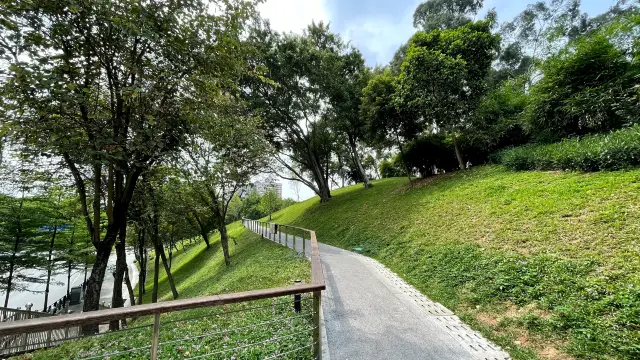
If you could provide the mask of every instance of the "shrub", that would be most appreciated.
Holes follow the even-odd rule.
[[[392,160],[384,159],[379,165],[379,171],[382,178],[399,177],[406,175],[404,171],[401,159],[399,155],[395,155]]]
[[[638,67],[635,62],[631,62],[625,52],[619,49],[604,35],[599,33],[580,39],[546,61],[541,65],[542,79],[531,87],[529,104],[524,116],[532,136],[538,141],[553,142],[565,137],[614,130],[638,121],[638,101],[629,95],[634,92],[634,86],[637,82]]]
[[[524,129],[521,118],[527,103],[527,97],[525,90],[524,78],[505,81],[501,86],[491,91],[483,98],[474,114],[469,120],[469,130],[463,132],[460,141],[465,157],[474,164],[484,163],[490,153],[509,147],[521,145],[528,142],[529,138]]]
[[[557,143],[546,145],[527,145],[497,153],[496,157],[498,162],[514,170],[575,170],[586,171],[615,170],[640,166],[640,125],[635,125],[629,128],[616,131],[606,134],[589,135],[582,138],[575,138],[567,139]]]
[[[408,166],[414,172],[418,172],[423,177],[435,174],[435,169],[449,171],[459,168],[454,152],[452,143],[448,141],[445,135],[441,133],[439,134],[431,134],[418,137],[405,145],[405,155]]]

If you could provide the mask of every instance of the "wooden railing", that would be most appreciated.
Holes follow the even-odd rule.
[[[52,316],[51,314],[43,312],[31,311],[30,308],[26,310],[17,309],[0,307],[0,322],[5,322],[26,320],[27,319],[45,317]]]
[[[77,337],[80,331],[79,327],[68,327],[64,328],[42,331],[26,332],[4,336],[0,336],[0,355],[6,355],[16,353],[20,353],[38,349],[44,347],[49,347],[57,345],[67,339]],[[30,306],[27,310],[4,308],[0,307],[0,312],[3,323],[21,323],[27,320],[47,318],[53,317],[54,315],[44,312],[31,311]]]
[[[24,337],[29,338],[29,334],[39,334],[58,331],[71,328],[79,328],[116,321],[146,317],[152,317],[153,321],[148,326],[152,328],[150,345],[124,351],[120,350],[112,354],[120,355],[129,351],[147,352],[147,357],[153,360],[160,358],[159,347],[162,343],[159,335],[161,331],[161,316],[194,309],[213,308],[223,307],[222,314],[227,307],[222,305],[240,304],[263,299],[273,299],[273,304],[276,304],[276,298],[293,295],[308,294],[312,295],[312,305],[313,339],[311,345],[314,359],[321,359],[320,319],[321,293],[325,288],[325,284],[320,255],[315,232],[306,229],[296,228],[308,233],[310,242],[311,284],[299,284],[275,288],[170,301],[97,311],[8,322],[0,323],[0,344],[5,339]],[[23,346],[0,348],[0,357],[52,346],[45,340]],[[244,219],[243,223],[253,231],[254,221]],[[100,354],[96,356],[87,356],[83,358],[104,358],[111,354]],[[78,334],[77,339],[96,335]],[[228,329],[214,334],[227,333],[236,329]],[[227,349],[212,353],[213,355],[235,349]],[[174,324],[179,323],[176,319],[165,322]],[[163,344],[173,343],[180,341],[173,339]],[[269,339],[259,343],[263,346]],[[132,329],[145,328],[141,325]],[[245,348],[251,344],[236,347]],[[213,358],[205,355],[200,358]],[[254,309],[259,307],[247,308]],[[275,358],[280,356],[271,356]]]

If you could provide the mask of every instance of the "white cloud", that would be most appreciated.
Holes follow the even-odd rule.
[[[375,57],[375,59],[368,59],[370,64],[386,65],[391,59],[396,50],[414,34],[415,30],[413,27],[413,15],[415,8],[423,1],[417,0],[406,8],[404,15],[400,18],[395,19],[390,16],[385,16],[381,14],[380,16],[363,18],[348,26],[343,33],[344,38],[350,41],[355,46],[365,53],[369,53]]]
[[[259,5],[258,9],[263,17],[270,20],[273,29],[278,31],[300,33],[313,21],[317,22],[324,21],[326,24],[330,20],[328,8],[325,0],[268,0],[264,3]]]

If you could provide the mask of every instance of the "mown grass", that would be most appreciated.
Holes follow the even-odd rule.
[[[274,215],[274,221],[316,229],[319,241],[348,249],[359,246],[369,255],[381,261],[431,298],[446,305],[477,329],[506,349],[516,359],[623,359],[640,358],[640,229],[640,170],[590,173],[554,172],[511,172],[499,166],[486,166],[467,171],[443,175],[418,181],[414,188],[408,188],[406,179],[395,178],[376,181],[371,189],[355,186],[334,191],[332,200],[321,205],[316,198],[291,206]]]
[[[175,342],[160,346],[159,357],[163,359],[186,358],[211,354],[207,359],[249,359],[264,358],[273,354],[288,352],[308,345],[311,340],[310,298],[303,298],[303,308],[301,313],[293,313],[293,304],[290,296],[276,299],[257,301],[235,305],[199,309],[163,315],[160,336],[160,342]],[[174,254],[172,271],[181,299],[202,296],[292,285],[295,280],[310,281],[310,267],[308,261],[295,255],[292,250],[265,240],[243,228],[241,224],[235,223],[229,227],[229,234],[237,240],[238,245],[230,244],[232,265],[227,267],[224,263],[218,239],[212,239],[212,248],[207,250],[203,242]],[[128,353],[122,351],[151,345],[151,317],[145,317],[129,323],[129,328],[142,327],[137,329],[69,342],[59,347],[26,355],[28,359],[75,359],[93,356],[112,359],[149,359],[149,349]],[[159,301],[171,300],[172,296],[164,269],[161,268],[159,280]],[[296,351],[279,358],[311,358],[309,347]],[[154,266],[150,266],[144,303],[150,302]],[[266,343],[244,348],[246,344],[265,342]],[[281,341],[270,341],[280,337]],[[180,340],[189,337],[193,339]]]
[[[640,165],[640,125],[634,126],[604,134],[589,135],[582,138],[566,139],[557,143],[544,145],[527,145],[503,151],[494,156],[496,161],[514,170],[568,170],[591,171],[629,169]]]

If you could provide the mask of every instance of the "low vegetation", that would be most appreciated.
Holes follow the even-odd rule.
[[[302,312],[294,315],[291,297],[275,299],[222,307],[198,309],[161,316],[161,342],[173,341],[185,338],[191,339],[160,346],[160,355],[164,358],[185,358],[214,353],[207,359],[254,359],[302,348],[279,358],[298,358],[308,350],[311,333],[310,300],[304,299]],[[308,261],[294,255],[291,250],[264,240],[235,223],[230,226],[230,236],[238,241],[238,246],[230,245],[232,266],[226,267],[218,239],[214,241],[210,250],[202,243],[179,252],[174,258],[172,271],[182,298],[219,294],[289,285],[296,280],[309,281],[310,274]],[[68,359],[92,357],[115,359],[148,359],[149,348],[127,354],[123,351],[139,347],[150,346],[152,318],[142,318],[129,323],[129,328],[147,325],[147,327],[108,334],[67,343],[57,348],[33,353],[27,358],[38,359]],[[172,296],[166,275],[162,269],[159,281],[159,296],[161,300],[171,300]],[[232,351],[228,350],[278,337],[284,340]],[[149,301],[152,289],[148,286],[145,303]],[[269,324],[257,325],[265,322]]]
[[[616,131],[606,134],[601,134],[586,136],[582,138],[567,139],[557,143],[545,145],[527,145],[501,152],[496,156],[499,162],[514,170],[572,170],[585,171],[616,170],[635,167],[640,165],[640,126],[635,125],[630,128]]]
[[[275,214],[274,221],[298,225],[316,230],[319,241],[347,249],[361,247],[367,255],[378,259],[434,300],[442,303],[508,351],[516,359],[627,359],[640,357],[640,272],[638,226],[640,191],[640,170],[592,173],[550,172],[511,172],[499,166],[485,166],[466,171],[418,180],[412,189],[405,178],[392,178],[376,181],[371,189],[355,186],[335,191],[335,196],[329,203],[319,204],[317,198],[294,205]]]

